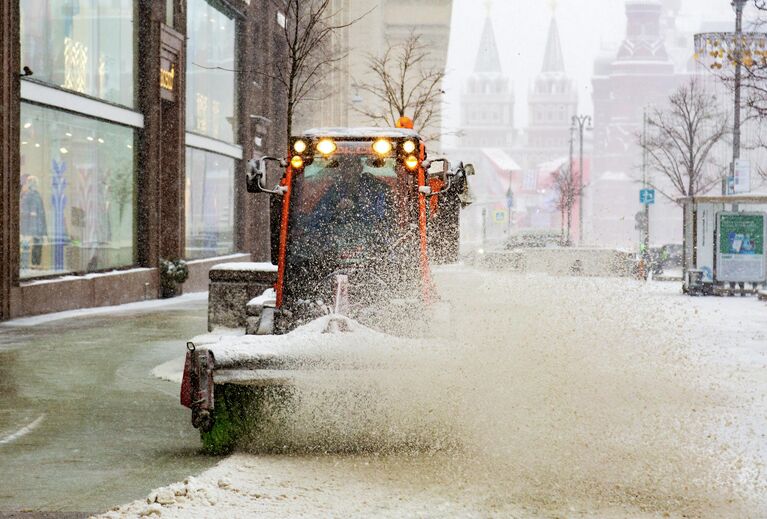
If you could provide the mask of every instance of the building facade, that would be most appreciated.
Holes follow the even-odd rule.
[[[528,97],[528,112],[529,122],[527,132],[525,150],[525,163],[530,168],[568,155],[570,130],[572,123],[572,117],[577,113],[578,95],[573,81],[566,73],[559,32],[556,17],[552,16],[549,29],[542,68],[535,80],[534,85]]]
[[[511,148],[515,142],[514,109],[515,98],[510,78],[502,69],[492,18],[488,15],[485,22],[472,74],[466,82],[460,98],[461,120],[459,147],[464,149],[499,148]]]
[[[376,77],[370,72],[369,61],[371,56],[380,56],[388,46],[396,46],[408,39],[411,34],[417,35],[427,50],[427,54],[421,65],[427,70],[444,70],[446,66],[452,15],[452,0],[424,0],[416,2],[409,0],[333,0],[331,11],[336,15],[336,24],[347,24],[355,21],[351,26],[334,34],[333,48],[343,57],[329,73],[327,79],[318,91],[322,93],[308,100],[300,110],[296,126],[299,130],[321,126],[329,127],[370,126],[373,122],[357,108],[383,108],[372,95],[360,89],[359,85],[376,82]],[[424,131],[424,135],[440,135],[440,117],[436,117],[433,126]]]
[[[278,36],[284,18],[269,0],[117,0],[109,2],[0,0],[2,31],[2,96],[0,168],[0,319],[92,306],[102,306],[159,297],[160,259],[189,259],[190,275],[185,290],[205,290],[209,267],[224,257],[234,260],[269,260],[269,199],[246,194],[244,187],[245,163],[250,157],[283,149],[284,119],[278,88],[261,73],[282,50]]]
[[[515,128],[515,95],[510,76],[504,72],[492,16],[488,11],[472,73],[465,82],[461,96],[460,136],[456,140],[456,148],[449,153],[456,160],[467,160],[475,163],[483,175],[471,180],[478,201],[464,212],[466,236],[478,240],[499,240],[515,230],[560,230],[560,214],[556,207],[556,194],[552,186],[552,174],[566,163],[569,151],[571,121],[577,110],[578,96],[573,81],[566,72],[558,26],[553,12],[547,35],[541,69],[527,95],[528,127],[520,129]]]
[[[656,0],[627,0],[626,5],[626,36],[618,49],[604,54],[596,61],[593,80],[594,136],[593,176],[586,193],[586,236],[598,239],[600,245],[634,248],[640,243],[640,231],[636,227],[635,214],[643,208],[638,201],[642,178],[642,155],[639,142],[645,110],[665,106],[669,95],[689,76],[684,69],[675,64],[665,44],[671,33],[666,29],[674,24],[667,18],[675,12]],[[672,202],[657,197],[656,204],[651,210],[651,236],[654,244],[681,242],[681,210]],[[692,53],[692,45],[689,41],[688,50]],[[655,181],[662,182],[656,175]]]

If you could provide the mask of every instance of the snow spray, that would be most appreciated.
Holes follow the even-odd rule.
[[[384,334],[359,334],[358,347],[377,368],[355,373],[340,370],[310,381],[298,381],[292,391],[295,398],[270,429],[264,428],[246,446],[256,452],[278,452],[298,456],[375,456],[380,472],[396,480],[412,479],[414,485],[440,485],[452,499],[480,500],[488,511],[497,512],[509,503],[569,516],[573,511],[601,510],[597,517],[610,517],[609,510],[620,510],[616,517],[625,517],[628,509],[657,516],[757,517],[766,503],[754,503],[750,496],[765,494],[758,466],[736,455],[739,450],[730,410],[738,408],[733,396],[711,382],[712,377],[695,357],[693,343],[681,332],[689,320],[672,300],[655,296],[643,285],[634,281],[483,273],[469,270],[446,270],[437,274],[439,290],[453,312],[447,324],[419,323],[417,336],[430,329],[429,338],[412,339],[412,348],[391,349]]]

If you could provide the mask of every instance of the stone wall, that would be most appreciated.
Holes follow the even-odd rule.
[[[227,263],[217,265],[210,269],[209,275],[208,330],[212,331],[216,328],[244,328],[247,323],[246,305],[250,300],[260,295],[266,290],[274,287],[277,277],[277,267],[268,263]]]

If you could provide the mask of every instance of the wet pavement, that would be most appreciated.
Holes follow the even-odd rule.
[[[0,326],[0,517],[78,517],[68,512],[92,513],[107,510],[118,504],[142,497],[152,488],[175,481],[214,465],[219,460],[199,454],[199,437],[189,423],[188,411],[178,404],[178,385],[153,378],[151,368],[183,354],[185,339],[206,330],[206,300],[195,300],[178,305],[119,314],[72,318],[28,327]]]

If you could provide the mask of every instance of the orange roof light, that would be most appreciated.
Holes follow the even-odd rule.
[[[397,128],[408,129],[412,129],[414,128],[414,124],[413,120],[408,117],[404,116],[398,119],[396,126]]]

